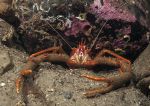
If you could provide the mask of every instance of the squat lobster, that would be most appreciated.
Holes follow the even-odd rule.
[[[87,48],[84,44],[81,43],[77,48],[72,48],[72,51],[70,56],[65,53],[61,47],[54,47],[46,49],[31,55],[28,60],[26,65],[24,69],[20,71],[20,75],[18,79],[17,77],[16,84],[16,89],[18,94],[20,91],[21,83],[24,79],[24,75],[25,76],[31,75],[33,70],[38,66],[40,62],[42,62],[46,60],[52,62],[64,62],[71,68],[85,68],[90,69],[97,65],[105,65],[117,67],[120,73],[121,73],[119,76],[108,78],[91,76],[87,75],[81,75],[81,77],[84,77],[93,80],[98,81],[102,81],[107,83],[108,84],[106,88],[97,88],[89,90],[85,93],[83,94],[87,97],[95,96],[97,94],[103,94],[109,92],[118,88],[122,86],[126,83],[132,78],[131,67],[131,62],[128,60],[116,54],[109,50],[103,50],[98,53],[95,58],[90,57],[89,52],[90,54],[91,50]],[[108,54],[109,54],[113,56],[114,57],[106,57],[103,55]]]

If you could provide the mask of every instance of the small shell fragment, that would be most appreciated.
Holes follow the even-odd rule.
[[[6,85],[5,83],[0,83],[1,88],[2,87]]]
[[[129,35],[124,35],[124,37],[122,38],[126,39],[126,42],[129,42],[131,38],[130,37]]]
[[[54,92],[55,90],[54,89],[50,89],[50,92]]]

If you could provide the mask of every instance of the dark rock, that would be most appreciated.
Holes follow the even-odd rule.
[[[136,77],[135,76],[135,81],[138,81],[146,77],[150,76],[150,65],[149,67],[150,61],[150,45],[148,45],[148,46],[143,52],[136,60],[133,65],[133,72]]]
[[[99,99],[100,99],[99,102],[95,103],[99,106],[149,106],[150,102],[149,103],[149,99],[147,99],[147,97],[138,90],[132,87],[126,87],[128,88],[123,88],[119,90],[117,90],[106,95],[101,96]]]
[[[137,87],[141,89],[141,91],[147,95],[147,96],[150,95],[150,76],[145,78],[144,78],[137,83]]]
[[[12,59],[10,56],[8,52],[4,51],[0,51],[0,73],[1,75],[7,71],[12,68],[13,64]]]
[[[146,91],[148,90],[150,91],[149,87],[150,83],[150,45],[148,45],[148,46],[140,56],[136,60],[133,65],[133,72],[135,76],[134,80],[137,84],[137,87]]]
[[[150,19],[149,21],[150,17],[150,4],[149,0],[139,1],[141,0],[126,0],[130,3],[128,7],[130,11],[134,14],[135,14],[136,17],[140,23],[150,29]]]
[[[12,7],[14,1],[12,0],[1,0],[0,3],[0,18],[4,19],[4,20],[13,25],[16,27],[18,26],[20,22],[18,18],[15,16],[15,12]]]
[[[12,47],[12,42],[14,41],[12,41],[15,34],[14,27],[12,26],[2,19],[0,19],[0,41],[1,41],[5,44],[10,46],[11,45]]]
[[[5,14],[3,13],[5,13],[10,9],[11,5],[11,3],[8,3],[3,0],[1,1],[0,2],[0,7],[1,5],[0,10],[0,14],[3,15]]]
[[[23,50],[23,47],[21,45],[17,45],[16,41],[17,42],[19,42],[18,34],[16,32],[14,26],[13,26],[4,20],[0,18],[0,43],[1,43],[9,47],[13,47],[17,49]]]

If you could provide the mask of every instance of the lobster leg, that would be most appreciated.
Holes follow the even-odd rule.
[[[97,58],[101,57],[106,54],[109,54],[115,57],[128,63],[129,64],[131,64],[130,60],[127,59],[109,50],[105,49],[101,51],[100,51],[96,57]]]
[[[127,59],[109,50],[105,49],[101,51],[100,51],[96,57],[94,58],[96,59],[105,55],[105,54],[109,54],[113,56],[119,60],[121,60],[127,63],[128,63],[129,66],[131,66],[131,64],[130,60]],[[122,73],[123,69],[122,71],[119,67],[119,71],[122,75]]]
[[[106,51],[108,50],[101,52],[96,56],[96,58],[94,60],[97,65],[104,64],[110,66],[114,66],[119,68],[118,70],[123,73],[118,76],[109,78],[99,77],[92,76],[86,75],[81,75],[81,77],[83,77],[96,81],[102,81],[107,83],[108,84],[107,87],[103,88],[96,88],[89,90],[85,93],[83,94],[87,97],[97,96],[95,95],[98,94],[103,94],[109,92],[118,88],[122,86],[131,80],[132,76],[131,69],[131,64],[129,63],[132,63],[128,60],[110,51]],[[101,57],[106,53],[108,53],[116,57],[116,58]]]
[[[18,79],[17,77],[16,84],[16,91],[18,94],[21,86],[21,82],[23,79],[23,77],[19,77]],[[32,72],[32,70],[21,70],[20,75],[25,76],[30,75]]]
[[[52,47],[47,49],[46,49],[35,53],[29,56],[29,59],[33,57],[35,57],[42,54],[47,53],[65,53],[61,47]]]
[[[33,54],[30,56],[29,57],[29,58],[26,65],[25,65],[24,69],[20,71],[20,75],[19,76],[16,80],[16,92],[19,93],[21,85],[21,83],[24,79],[24,76],[27,76],[32,74],[32,70],[36,69],[34,68],[37,67],[39,63],[47,59],[48,59],[49,55],[48,57],[48,53],[64,53],[63,49],[59,47],[51,47],[53,48],[49,48]]]
[[[34,68],[38,66],[38,64],[47,58],[46,55],[41,55],[33,58],[31,59],[33,60],[29,59],[24,67],[20,72],[19,76],[16,80],[16,92],[19,93],[20,91],[21,86],[21,82],[24,80],[24,76],[27,76],[32,74],[32,70],[36,69]]]
[[[128,82],[129,82],[132,77],[132,74],[128,72],[125,73],[121,75],[116,77],[107,78],[99,77],[95,77],[94,75],[94,79],[95,80],[95,79],[99,79],[101,80],[97,80],[96,81],[103,81],[107,83],[108,85],[104,88],[102,88],[100,87],[87,90],[84,94],[84,96],[89,97],[93,97],[99,94],[104,94],[110,92],[110,91],[118,89],[120,87],[121,87]],[[86,77],[88,76],[82,76],[87,78],[90,79],[92,79],[88,77],[90,77],[93,77],[93,76],[90,76]],[[104,80],[102,80],[100,79],[102,79]]]
[[[109,83],[110,83],[110,80],[104,77],[98,77],[86,75],[81,75],[81,77],[83,77],[96,81],[103,81]]]
[[[81,75],[81,77],[83,77],[96,81],[102,81],[107,83],[107,87],[105,89],[97,88],[91,89],[89,90],[85,93],[83,94],[87,97],[89,97],[96,96],[98,94],[103,94],[111,90],[112,89],[111,82],[113,82],[109,79],[104,77],[100,77],[85,75]]]

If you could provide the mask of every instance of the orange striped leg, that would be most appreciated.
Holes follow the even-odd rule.
[[[23,70],[19,73],[23,76],[24,76],[32,74],[32,70]]]
[[[83,77],[87,78],[91,80],[98,81],[103,81],[109,83],[110,83],[110,80],[104,77],[99,77],[86,75],[81,75],[81,77]]]
[[[21,84],[22,79],[23,81],[22,77],[20,77],[16,79],[16,92],[19,93],[20,92]]]
[[[126,62],[129,64],[131,64],[130,60],[127,59],[109,50],[105,50],[107,49],[103,50],[95,57],[98,58],[100,56],[102,56],[107,53],[108,54],[112,55],[113,56]]]
[[[32,70],[22,70],[20,73],[21,76],[20,77],[16,79],[16,92],[19,93],[20,92],[21,84],[22,80],[23,82],[23,76],[29,75],[32,74]]]
[[[35,57],[42,54],[52,52],[54,53],[59,52],[64,52],[61,47],[53,47],[46,49],[35,53],[31,55],[30,55],[29,59],[33,57]]]

